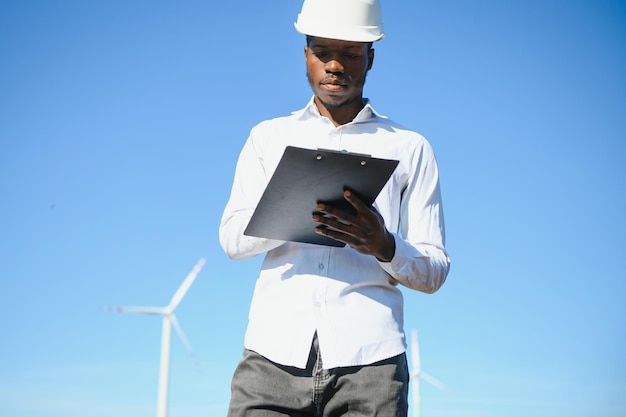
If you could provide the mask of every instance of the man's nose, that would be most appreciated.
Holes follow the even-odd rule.
[[[344,67],[340,61],[336,58],[333,57],[328,61],[325,64],[325,71],[328,73],[343,73],[344,71]]]

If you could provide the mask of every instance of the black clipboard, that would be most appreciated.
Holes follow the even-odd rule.
[[[245,231],[245,235],[297,242],[340,247],[346,244],[315,233],[315,224],[311,218],[317,204],[323,202],[354,213],[353,207],[343,198],[344,189],[348,189],[357,194],[366,204],[371,205],[389,179],[398,164],[397,160],[382,159],[360,154],[323,149],[313,150],[287,146],[281,159],[261,198]]]

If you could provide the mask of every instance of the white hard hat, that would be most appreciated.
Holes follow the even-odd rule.
[[[302,34],[319,37],[357,42],[372,42],[381,40],[384,36],[381,9],[379,0],[304,0],[302,9],[294,25],[296,30]]]

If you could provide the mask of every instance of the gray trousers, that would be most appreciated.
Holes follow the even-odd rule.
[[[317,337],[315,336],[306,369],[301,369],[277,364],[252,351],[245,350],[243,358],[236,368],[232,383],[232,393],[228,417],[381,417],[406,417],[408,410],[407,400],[409,375],[405,353],[370,365],[338,368],[323,370]]]

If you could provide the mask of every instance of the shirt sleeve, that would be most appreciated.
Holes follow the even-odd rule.
[[[219,229],[219,237],[220,243],[227,256],[233,259],[246,259],[268,251],[282,245],[284,241],[248,236],[243,233],[248,224],[256,206],[264,191],[268,181],[262,158],[255,149],[251,133],[240,154],[236,167],[234,179],[229,200],[223,213]]]
[[[400,208],[399,230],[394,235],[396,247],[394,256],[390,262],[380,262],[381,267],[391,276],[406,287],[427,293],[433,293],[439,289],[445,281],[450,267],[450,260],[445,247],[445,230],[438,171],[438,167],[432,149],[425,141],[420,153],[413,162],[413,173],[410,177],[406,188],[402,194]]]

